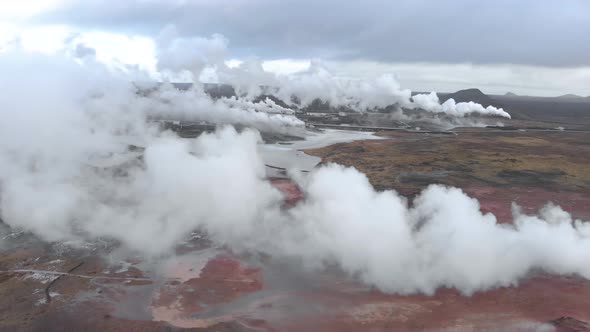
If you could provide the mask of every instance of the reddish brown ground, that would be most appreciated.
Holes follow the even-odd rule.
[[[154,291],[150,308],[154,320],[166,322],[176,327],[191,328],[205,328],[224,322],[230,322],[237,319],[230,314],[209,318],[196,319],[192,317],[213,306],[230,302],[246,294],[262,290],[262,273],[260,269],[245,267],[237,259],[226,256],[217,256],[207,262],[197,278],[193,278],[182,283],[177,281],[168,282]]]
[[[570,316],[585,320],[590,320],[590,298],[590,283],[576,279],[549,277],[538,277],[526,281],[517,287],[503,288],[486,292],[477,293],[470,297],[466,297],[451,289],[441,289],[432,297],[418,295],[414,296],[403,296],[387,295],[377,292],[363,292],[355,294],[333,293],[320,300],[322,294],[316,294],[313,301],[323,301],[339,309],[317,320],[309,320],[294,322],[288,328],[294,330],[307,329],[333,331],[354,331],[360,329],[378,331],[386,330],[403,331],[441,330],[450,331],[472,331],[493,330],[508,331],[515,330],[534,331],[532,327],[536,327],[557,317]]]
[[[556,322],[566,331],[574,331],[567,326],[584,326],[582,321],[590,321],[590,282],[571,277],[560,277],[541,275],[522,281],[518,286],[477,293],[470,297],[464,296],[452,289],[441,289],[433,296],[416,295],[406,296],[385,294],[365,287],[337,274],[321,273],[296,288],[265,284],[264,279],[267,273],[276,274],[281,272],[271,265],[253,268],[233,255],[222,254],[211,258],[194,278],[183,281],[178,280],[173,269],[167,274],[142,285],[114,279],[98,261],[93,261],[76,273],[83,275],[100,277],[109,276],[113,279],[89,280],[68,276],[52,285],[52,291],[59,294],[49,303],[38,303],[41,296],[34,291],[46,286],[22,273],[2,274],[0,288],[3,292],[1,330],[12,331],[17,329],[42,331],[73,330],[102,331],[157,331],[184,328],[217,331],[304,331],[356,331],[360,330],[375,331],[546,331],[550,325],[543,325],[561,317],[573,317],[578,320],[562,319]],[[118,303],[145,311],[145,317],[130,317],[125,314],[130,308],[122,309]],[[137,278],[143,276],[136,270],[116,275]]]
[[[295,182],[289,179],[283,179],[275,178],[270,180],[271,184],[281,192],[285,197],[285,203],[286,207],[292,207],[304,198],[304,196],[300,189]]]
[[[590,220],[590,167],[590,143],[590,133],[513,132],[501,133],[488,132],[484,129],[477,129],[475,133],[460,133],[456,135],[436,135],[393,132],[383,133],[388,139],[339,144],[307,152],[323,158],[322,163],[334,162],[354,167],[366,174],[373,185],[378,189],[395,189],[404,196],[413,197],[430,184],[442,184],[458,187],[479,200],[484,212],[494,212],[502,223],[511,220],[511,203],[515,202],[523,207],[525,211],[532,213],[550,201],[560,206],[577,218]]]
[[[566,211],[572,213],[574,218],[590,221],[590,209],[588,205],[588,196],[581,193],[573,192],[553,192],[537,188],[523,188],[519,187],[505,188],[483,187],[468,187],[463,189],[468,195],[479,200],[482,212],[491,212],[498,218],[499,222],[508,223],[512,221],[511,207],[513,202],[522,208],[523,212],[530,214],[535,214],[544,206],[550,202],[559,206]]]

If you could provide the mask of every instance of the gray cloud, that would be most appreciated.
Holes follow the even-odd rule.
[[[496,0],[492,1],[454,0],[435,1],[415,0],[390,1],[386,0],[349,1],[331,0],[320,1],[306,0],[248,0],[188,1],[184,0],[122,1],[94,1],[69,1],[59,8],[36,17],[37,22],[67,23],[80,26],[144,34],[154,36],[167,23],[175,23],[181,34],[206,36],[219,32],[230,40],[231,46],[238,56],[256,55],[267,58],[308,58],[319,57],[328,59],[412,62],[469,62],[481,64],[502,63],[526,64],[548,66],[573,66],[590,65],[590,44],[586,35],[590,29],[590,2],[582,0],[549,1],[543,0]]]

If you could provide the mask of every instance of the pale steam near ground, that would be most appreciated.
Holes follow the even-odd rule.
[[[307,198],[289,211],[282,208],[282,196],[265,178],[264,165],[258,152],[259,134],[253,130],[237,131],[229,126],[191,140],[181,139],[171,132],[162,132],[145,120],[150,116],[179,114],[216,123],[245,124],[256,128],[282,131],[301,130],[301,123],[288,115],[257,112],[239,101],[213,101],[197,87],[189,94],[166,88],[151,97],[137,96],[127,74],[110,72],[92,61],[91,52],[83,52],[91,57],[75,62],[62,56],[51,57],[18,53],[0,53],[0,71],[8,74],[0,83],[0,210],[2,219],[11,227],[28,231],[47,241],[93,241],[100,238],[115,240],[125,247],[151,257],[166,255],[194,230],[201,230],[219,245],[225,245],[236,251],[268,253],[275,259],[290,258],[313,270],[335,265],[353,277],[387,292],[432,294],[438,287],[455,287],[466,294],[496,287],[514,285],[531,271],[539,269],[556,274],[576,274],[590,279],[590,227],[556,206],[548,205],[535,216],[524,215],[514,208],[514,225],[499,225],[492,214],[481,214],[477,200],[470,198],[459,189],[435,185],[426,189],[411,205],[394,191],[376,192],[365,175],[354,169],[333,164],[317,168],[307,177],[293,173]],[[389,89],[395,84],[391,77],[380,78],[371,83],[351,82],[344,84],[333,82],[320,70],[318,87],[328,87],[334,99],[362,107],[380,106],[392,101],[409,102],[409,92]],[[304,90],[303,97],[317,90],[306,87],[316,81],[305,76],[291,79],[289,94]],[[142,162],[123,143],[128,136],[146,143]],[[97,167],[97,160],[119,157],[127,162],[115,167]],[[165,61],[183,68],[185,59]],[[209,53],[218,56],[215,49],[202,55],[208,62]],[[191,68],[202,68],[202,62],[194,61]]]

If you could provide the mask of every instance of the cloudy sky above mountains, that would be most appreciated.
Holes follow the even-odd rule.
[[[123,1],[23,0],[17,2],[4,1],[0,6],[0,46],[18,38],[24,47],[50,52],[59,48],[66,39],[75,37],[96,50],[97,58],[105,62],[114,61],[138,65],[154,71],[154,40],[166,25],[174,23],[180,35],[185,37],[223,35],[229,42],[230,57],[236,61],[257,57],[265,61],[265,69],[287,73],[305,68],[311,59],[323,59],[331,70],[342,76],[360,77],[386,72],[395,73],[404,87],[420,91],[449,91],[476,86],[489,93],[503,93],[510,91],[522,94],[551,95],[573,93],[590,96],[590,0],[551,0],[444,0],[440,1],[410,0],[325,1],[302,0],[148,0]]]

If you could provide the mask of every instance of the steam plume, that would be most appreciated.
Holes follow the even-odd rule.
[[[497,116],[510,119],[511,118],[510,114],[505,111],[501,108],[497,108],[492,106],[485,108],[480,104],[472,102],[463,102],[457,103],[452,98],[448,100],[441,105],[438,96],[434,91],[429,94],[419,94],[412,97],[412,99],[416,107],[432,112],[438,113],[442,112],[450,115],[462,117],[468,114],[475,113],[488,116]]]
[[[217,103],[200,95],[200,91],[185,95],[165,88],[155,97],[138,97],[133,86],[119,74],[91,64],[81,65],[63,58],[21,54],[1,54],[0,71],[14,74],[0,82],[0,181],[0,214],[7,224],[33,233],[47,241],[93,241],[99,238],[111,239],[130,249],[152,256],[170,253],[178,242],[195,230],[206,233],[210,239],[238,251],[267,253],[275,259],[295,258],[311,270],[336,265],[353,277],[387,292],[432,294],[438,287],[455,287],[466,294],[495,287],[514,285],[531,271],[540,269],[555,274],[575,274],[590,280],[590,233],[588,223],[574,219],[558,206],[548,205],[535,216],[526,216],[515,207],[513,225],[499,225],[492,214],[481,214],[477,200],[470,198],[459,189],[434,185],[428,188],[411,204],[394,191],[376,192],[365,175],[354,169],[335,165],[324,166],[297,180],[306,195],[306,200],[290,210],[282,209],[282,195],[265,180],[264,165],[256,150],[261,137],[252,129],[239,133],[230,126],[192,140],[182,140],[172,133],[151,126],[146,120],[151,113],[185,112],[221,122],[248,122],[275,126],[274,119],[283,125],[286,116],[250,111],[239,106]],[[129,137],[143,141],[146,148],[144,153],[129,150],[125,142]]]
[[[196,37],[188,38],[180,37],[173,26],[169,26],[161,33],[158,44],[159,54],[158,65],[160,69],[176,73],[189,71],[193,79],[197,80],[207,73],[215,78],[215,82],[231,84],[240,98],[251,100],[264,93],[274,95],[293,107],[307,107],[317,100],[324,102],[335,108],[343,107],[357,111],[369,111],[394,106],[398,108],[421,108],[430,112],[443,112],[447,115],[461,117],[471,113],[477,113],[481,115],[510,118],[509,114],[503,110],[490,106],[486,108],[474,102],[464,103],[456,103],[451,99],[441,105],[436,93],[411,97],[411,90],[402,89],[393,75],[388,74],[366,79],[352,79],[334,76],[319,60],[312,61],[310,67],[305,71],[289,75],[275,75],[264,70],[260,61],[255,59],[249,59],[235,68],[229,68],[225,63],[228,59],[228,41],[218,34],[208,39]]]

